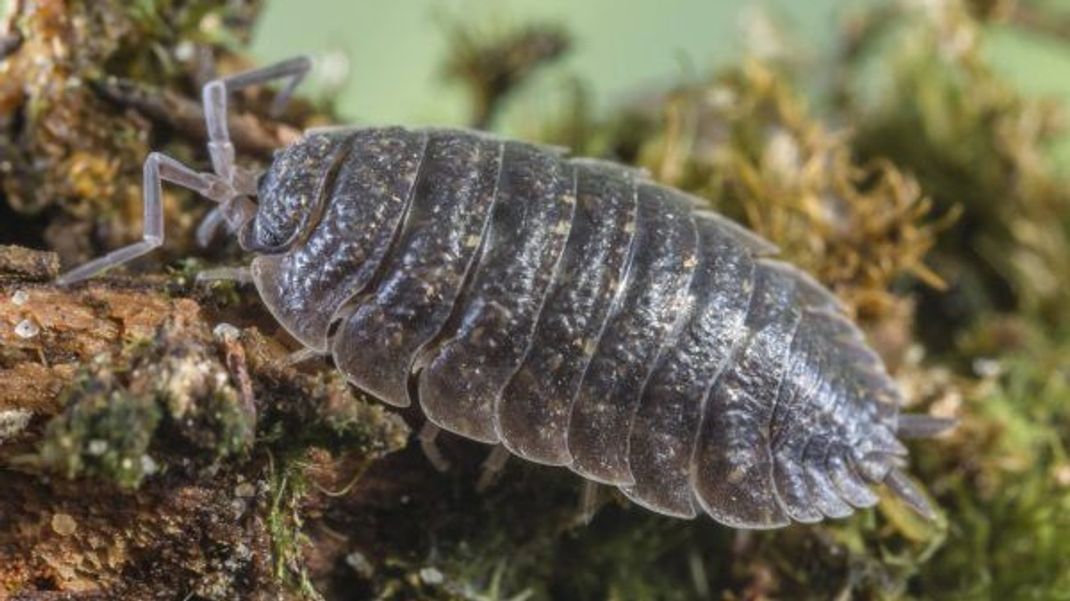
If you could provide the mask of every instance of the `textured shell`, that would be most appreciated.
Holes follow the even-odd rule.
[[[358,387],[395,406],[418,403],[429,420],[444,429],[486,443],[499,443],[526,460],[568,467],[587,478],[618,487],[635,502],[665,514],[692,518],[702,510],[726,525],[765,528],[842,516],[877,501],[868,484],[886,482],[917,505],[924,501],[895,470],[906,451],[896,438],[898,394],[881,363],[833,296],[804,273],[772,258],[774,246],[714,213],[700,211],[691,197],[649,181],[636,171],[604,162],[567,158],[555,150],[466,131],[383,128],[312,133],[280,154],[264,181],[254,231],[267,246],[291,240],[284,253],[260,255],[253,263],[255,283],[267,306],[294,337],[312,349],[331,353],[337,367]]]

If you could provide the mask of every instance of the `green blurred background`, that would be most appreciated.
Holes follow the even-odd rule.
[[[869,0],[772,0],[760,2],[744,0],[645,0],[623,3],[618,0],[405,0],[395,2],[337,0],[271,0],[256,33],[254,52],[259,60],[268,61],[302,53],[314,54],[321,62],[313,87],[338,90],[342,115],[358,122],[424,124],[463,124],[466,106],[463,89],[445,84],[440,69],[446,46],[445,24],[471,19],[479,27],[505,27],[535,18],[560,22],[574,34],[575,46],[565,61],[543,73],[513,113],[528,114],[543,110],[552,110],[568,77],[577,76],[588,85],[598,107],[631,100],[647,91],[705,75],[712,67],[727,63],[763,40],[762,19],[755,15],[764,14],[789,34],[791,44],[802,51],[801,60],[818,65],[825,54],[836,51],[837,29],[844,15],[880,3]],[[1070,102],[1070,47],[1008,27],[999,27],[986,46],[991,61],[1027,93],[1055,94]],[[1070,0],[1053,0],[1045,3],[1058,12],[1070,11]],[[1070,160],[1070,147],[1063,145],[1062,157]],[[936,0],[912,0],[916,5]]]

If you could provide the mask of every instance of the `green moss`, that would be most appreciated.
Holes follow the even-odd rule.
[[[480,30],[475,24],[480,22],[465,16],[450,23],[447,30],[449,47],[443,71],[447,79],[464,84],[470,93],[472,109],[471,127],[484,130],[492,125],[505,100],[527,81],[540,68],[561,58],[571,48],[571,39],[564,28],[554,23],[528,23],[522,26],[495,30]]]
[[[249,367],[253,377],[254,393],[261,408],[260,425],[260,440],[277,452],[282,453],[315,446],[335,452],[349,452],[371,457],[381,455],[404,447],[408,440],[409,430],[402,418],[379,403],[366,397],[350,386],[342,373],[331,369],[305,373],[281,363],[269,340],[253,329],[243,332],[243,342],[247,351]]]
[[[919,590],[940,591],[939,598],[1063,599],[1070,588],[1070,541],[1065,534],[1070,531],[1070,388],[1070,336],[1058,331],[1043,333],[1025,325],[1028,332],[998,360],[998,366],[968,394],[962,433],[944,453],[930,450],[922,454],[928,471],[940,475],[936,485],[948,492],[942,496],[952,523],[947,543],[919,573]],[[988,354],[995,349],[984,343],[966,352]],[[980,329],[1006,328],[1008,324],[993,322]],[[975,340],[992,340],[991,334],[977,333]]]
[[[204,339],[174,323],[165,325],[154,339],[131,342],[118,357],[100,357],[81,373],[65,394],[65,410],[49,423],[39,453],[42,463],[70,477],[95,476],[113,480],[126,489],[139,486],[144,478],[176,461],[207,469],[230,457],[243,454],[251,448],[256,428],[256,413],[244,403],[226,371]]]
[[[74,388],[68,399],[69,411],[49,423],[40,451],[41,461],[68,477],[93,476],[113,481],[126,488],[136,488],[143,479],[156,471],[156,462],[149,454],[152,441],[164,412],[152,397],[140,396],[112,388],[106,380],[86,375],[79,380],[81,385]]]
[[[303,546],[308,545],[308,539],[303,532],[304,521],[301,510],[301,501],[309,489],[301,460],[303,453],[291,452],[277,459],[272,455],[268,476],[270,480],[270,504],[267,510],[267,525],[272,542],[274,578],[305,599],[318,600],[323,598],[311,583],[305,561]]]

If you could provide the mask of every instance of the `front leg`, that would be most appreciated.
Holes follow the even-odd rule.
[[[126,263],[147,253],[163,244],[164,238],[164,219],[162,201],[162,181],[166,180],[192,190],[217,201],[227,196],[229,187],[212,174],[199,173],[168,156],[158,153],[151,153],[145,162],[143,172],[143,193],[144,201],[143,232],[141,241],[118,249],[78,267],[60,276],[57,280],[58,285],[66,285],[87,279],[110,268]]]

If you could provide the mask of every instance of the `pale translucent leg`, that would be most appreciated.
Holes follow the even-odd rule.
[[[327,353],[308,348],[303,348],[289,354],[284,363],[288,366],[293,366],[317,358],[325,357]]]
[[[510,455],[509,452],[504,445],[497,445],[493,449],[484,462],[481,467],[481,473],[476,485],[476,489],[479,493],[485,491],[496,479],[504,467]]]
[[[215,207],[206,214],[199,223],[195,233],[195,238],[199,247],[204,248],[208,247],[220,229],[226,222],[224,214],[221,207]]]
[[[230,138],[227,122],[228,94],[246,87],[266,83],[278,79],[289,79],[284,87],[276,96],[271,111],[277,114],[289,100],[295,89],[310,71],[312,64],[310,58],[302,56],[290,59],[262,68],[211,81],[202,88],[202,99],[208,137],[208,147],[215,173],[230,184],[240,194],[207,215],[197,229],[196,238],[201,247],[207,246],[225,220],[233,231],[251,217],[256,208],[245,197],[256,193],[256,177],[235,167],[235,150]]]
[[[214,80],[205,85],[202,91],[202,98],[209,141],[208,146],[215,172],[227,181],[234,181],[234,148],[231,142],[227,125],[227,98],[228,94],[243,88],[268,82],[279,79],[289,80],[276,97],[272,108],[273,112],[279,111],[291,97],[295,89],[311,69],[311,60],[307,57],[302,56],[293,58],[262,68],[249,71],[225,78]]]
[[[244,197],[257,195],[256,175],[247,172],[240,167],[235,167],[234,177],[230,183],[236,195],[232,203],[228,203],[215,207],[202,218],[195,231],[195,239],[199,247],[204,248],[208,247],[221,229],[225,229],[232,234],[237,231],[236,223],[228,223],[228,219],[236,215],[243,218],[256,209]],[[243,203],[239,206],[235,207],[233,203]]]
[[[711,599],[711,594],[709,584],[709,580],[703,559],[699,551],[696,547],[691,547],[688,552],[688,564],[693,586],[696,593],[696,598],[703,599]]]
[[[251,269],[248,267],[219,267],[202,270],[198,272],[195,279],[197,283],[206,283],[220,281],[232,281],[241,284],[249,284],[253,282]]]
[[[594,516],[597,510],[599,491],[600,486],[597,482],[590,480],[584,480],[580,501],[579,516],[579,522],[585,525],[590,523]]]
[[[448,470],[450,466],[449,461],[445,459],[436,443],[436,439],[441,432],[440,428],[430,421],[426,421],[418,436],[422,451],[435,469],[440,472],[444,472]]]
[[[118,249],[85,264],[60,276],[57,280],[57,285],[68,285],[91,277],[105,270],[122,264],[141,256],[162,245],[164,238],[164,222],[162,200],[162,184],[165,180],[190,189],[210,198],[218,197],[220,193],[219,182],[212,174],[198,173],[174,159],[159,153],[151,153],[145,162],[143,172],[144,215],[143,236],[141,241]]]
[[[57,284],[64,285],[80,281],[141,256],[162,245],[164,237],[162,197],[162,181],[166,180],[191,189],[221,204],[218,216],[210,215],[210,220],[219,221],[219,215],[233,228],[245,223],[254,214],[255,206],[246,196],[255,192],[255,178],[235,169],[235,152],[227,126],[227,94],[241,88],[278,79],[289,80],[277,97],[273,108],[278,109],[286,102],[311,68],[311,61],[306,57],[297,57],[263,68],[212,81],[204,86],[202,93],[209,142],[208,147],[215,175],[197,172],[160,153],[151,153],[145,162],[143,183],[144,205],[144,225],[142,241],[116,250],[58,277]],[[209,238],[217,226],[210,223],[198,229],[198,239]]]

